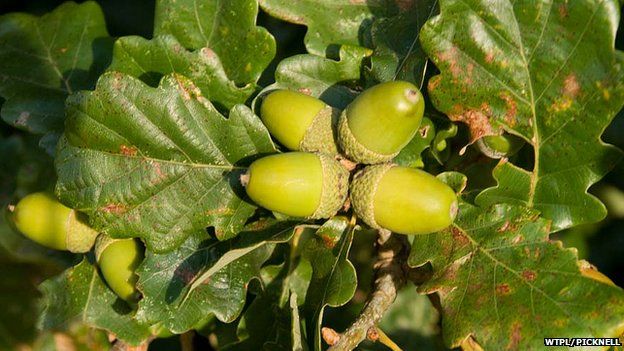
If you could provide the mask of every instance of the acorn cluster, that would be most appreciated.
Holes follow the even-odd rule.
[[[52,194],[45,192],[36,192],[23,197],[16,205],[9,207],[11,221],[17,230],[36,243],[49,248],[77,253],[86,253],[95,245],[96,260],[104,279],[113,292],[126,301],[132,303],[138,300],[139,294],[135,286],[138,279],[135,271],[143,259],[143,247],[136,239],[114,239],[99,233],[87,224],[85,215],[60,203]]]
[[[435,177],[419,169],[398,166],[390,162],[411,140],[418,131],[424,112],[424,99],[418,88],[408,82],[395,81],[378,84],[364,91],[341,112],[318,99],[301,93],[285,90],[271,91],[264,99],[260,108],[260,117],[273,137],[283,146],[292,151],[261,158],[252,163],[241,179],[249,198],[262,207],[288,216],[314,219],[331,217],[341,210],[348,196],[356,215],[372,228],[385,229],[402,234],[425,234],[443,229],[451,224],[457,212],[457,199],[453,190]],[[354,174],[340,162],[345,159],[359,165]]]

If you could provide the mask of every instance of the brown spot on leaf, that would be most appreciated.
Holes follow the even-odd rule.
[[[518,235],[512,240],[512,244],[518,244],[524,240],[524,237],[522,235]]]
[[[128,209],[126,205],[121,204],[117,204],[111,203],[101,208],[101,211],[105,213],[117,214],[121,214],[125,213]]]
[[[576,98],[579,95],[580,91],[580,85],[575,74],[573,73],[572,73],[566,77],[564,81],[563,94],[572,98]]]
[[[510,334],[509,342],[506,347],[507,350],[518,350],[518,346],[521,340],[521,324],[518,322],[514,322],[511,327],[511,336]]]
[[[467,124],[470,130],[471,137],[469,142],[472,143],[484,136],[497,134],[493,130],[489,120],[491,113],[489,105],[485,102],[477,109],[473,109],[463,110],[461,106],[457,105],[453,108],[449,115],[449,119]]]
[[[66,51],[67,53],[68,48],[66,47],[62,47],[64,48],[60,48],[59,51],[64,54]]]
[[[430,91],[434,91],[440,85],[442,78],[441,74],[436,76],[432,77],[429,81],[428,86],[428,90]]]
[[[454,227],[451,227],[451,233],[453,237],[454,242],[462,246],[468,243],[468,238],[463,234],[461,230],[456,227],[452,226]]]
[[[337,242],[336,242],[335,238],[328,235],[321,235],[321,238],[325,247],[329,249],[331,249],[335,246]]]
[[[497,285],[495,289],[497,294],[500,295],[508,295],[511,291],[511,289],[508,284],[504,283],[502,284]]]
[[[419,134],[422,138],[426,138],[430,129],[430,126],[428,125],[426,125],[419,129]]]
[[[517,122],[516,118],[517,110],[517,103],[508,93],[504,92],[500,94],[500,98],[504,100],[506,104],[507,110],[505,114],[505,120],[507,124],[511,127],[515,126]]]
[[[138,151],[136,147],[124,145],[123,144],[119,146],[120,152],[120,153],[125,156],[136,156]]]
[[[558,8],[559,16],[562,18],[567,18],[569,15],[568,6],[567,8],[567,3],[561,3]]]
[[[180,279],[185,285],[187,285],[193,281],[195,277],[195,273],[191,270],[185,267],[182,267],[182,268],[175,270],[174,275],[175,277]],[[203,282],[204,284],[208,281],[207,280]]]
[[[575,99],[580,94],[581,88],[577,78],[575,74],[571,73],[565,78],[562,90],[562,96],[554,101],[550,108],[553,112],[560,112],[568,110],[572,105]]]
[[[452,47],[448,50],[443,52],[439,52],[437,56],[438,60],[447,64],[451,73],[454,78],[458,78],[461,74],[462,70],[458,63],[458,53],[456,47]]]
[[[225,207],[220,207],[222,208],[211,209],[207,211],[206,210],[206,215],[210,216],[215,215],[229,215],[233,213],[233,211],[231,208]]]
[[[532,281],[535,280],[536,276],[536,272],[530,270],[526,270],[522,272],[522,274],[523,278],[528,281]]]
[[[505,223],[496,231],[499,232],[503,232],[507,231],[510,226],[510,222],[509,221],[505,221]]]
[[[488,53],[487,51],[485,58],[485,62],[488,63],[488,64],[493,62],[495,56],[493,51],[489,51]]]

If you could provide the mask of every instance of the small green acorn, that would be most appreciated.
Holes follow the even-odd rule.
[[[290,150],[312,152],[320,152],[333,155],[338,154],[335,136],[335,127],[340,112],[318,99],[298,92],[283,90],[277,90],[268,94],[263,100],[260,111],[261,119],[271,134],[282,144]]]
[[[456,196],[453,190],[435,177],[422,170],[389,164],[380,164],[366,167],[355,175],[351,187],[350,193],[351,203],[356,214],[369,226],[376,229],[386,229],[396,233],[405,234],[424,234],[439,231],[449,226],[453,221],[456,215],[458,206]]]
[[[10,208],[12,221],[20,232],[32,240],[44,246],[58,250],[67,250],[77,253],[83,253],[89,251],[93,245],[98,232],[87,225],[85,215],[62,204],[51,194],[46,192],[36,192],[28,195],[21,199],[14,207]]]
[[[142,261],[144,257],[144,253],[142,245],[136,239],[114,239],[104,235],[100,235],[97,240],[95,249],[96,259],[104,280],[114,293],[127,302],[133,303],[137,301],[140,295],[136,289],[136,284],[138,277],[135,273],[135,271]]]
[[[360,163],[371,164],[386,162],[394,158],[412,139],[420,126],[424,111],[424,99],[418,88],[409,82],[399,81],[392,81],[376,85],[364,91],[342,112],[338,125],[339,144],[346,155],[352,160]]]
[[[246,174],[241,177],[241,181],[245,187],[250,198],[259,205],[267,209],[292,217],[319,218],[328,218],[334,215],[343,205],[346,199],[348,191],[349,172],[338,162],[330,156],[318,153],[290,152],[265,157],[255,161],[250,166]]]
[[[501,135],[496,135],[484,136],[477,141],[477,146],[483,154],[491,158],[497,159],[512,156],[520,150],[525,143],[523,139],[514,135],[505,133]]]

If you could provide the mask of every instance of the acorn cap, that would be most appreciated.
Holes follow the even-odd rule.
[[[306,131],[305,135],[301,141],[299,149],[306,152],[318,152],[330,155],[337,155],[338,153],[336,135],[336,130],[335,130],[341,111],[330,106],[326,106],[319,111]]]
[[[89,251],[93,246],[97,236],[98,236],[98,231],[90,227],[86,222],[86,215],[83,214],[75,210],[71,210],[68,216],[66,232],[66,240],[67,250],[74,253],[84,253]]]
[[[322,154],[317,154],[321,162],[323,177],[323,183],[321,195],[321,200],[318,207],[314,213],[310,218],[318,219],[319,218],[329,218],[335,215],[341,209],[345,202],[348,195],[349,185],[349,172],[337,161],[332,157]]]
[[[350,103],[340,117],[339,126],[339,142],[342,149],[351,160],[361,163],[372,164],[387,162],[393,158],[407,145],[417,132],[422,120],[424,112],[424,99],[418,88],[408,81],[390,81],[375,85],[365,90]]]
[[[102,253],[103,253],[108,246],[116,241],[121,240],[125,240],[123,239],[115,239],[110,237],[110,236],[103,234],[102,234],[98,236],[97,237],[95,244],[95,253],[96,261],[99,261]]]
[[[372,164],[387,162],[397,156],[400,151],[390,154],[381,154],[368,149],[358,141],[352,133],[348,125],[347,111],[345,108],[339,117],[338,128],[339,142],[342,150],[348,158],[359,163]]]
[[[321,152],[333,155],[337,155],[336,134],[335,128],[339,114],[339,112],[319,99],[299,92],[286,90],[275,90],[265,96],[260,109],[260,117],[272,136],[288,149],[296,151]]]
[[[369,166],[361,170],[355,174],[350,187],[350,193],[351,205],[358,217],[362,219],[369,226],[374,229],[383,229],[376,223],[374,212],[374,197],[376,193],[379,182],[385,173],[396,165],[389,163],[384,164]]]

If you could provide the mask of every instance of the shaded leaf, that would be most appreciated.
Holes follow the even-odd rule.
[[[63,129],[64,109],[64,101],[69,94],[79,90],[92,88],[98,77],[108,65],[112,40],[108,37],[102,12],[99,6],[94,2],[88,2],[78,5],[68,1],[51,12],[41,17],[18,13],[0,16],[0,96],[6,100],[0,114],[7,123],[35,134],[58,133]]]
[[[256,208],[241,198],[244,191],[238,179],[251,157],[259,154],[274,152],[274,147],[265,128],[257,117],[245,106],[239,105],[233,108],[228,119],[221,116],[187,79],[178,75],[164,77],[159,88],[150,88],[135,78],[117,73],[108,73],[101,78],[95,91],[75,94],[68,101],[68,117],[66,129],[56,161],[58,175],[57,192],[63,202],[88,214],[94,227],[113,237],[142,237],[150,250],[161,252],[170,250],[181,244],[188,235],[209,226],[214,226],[218,239],[225,239],[235,236]]]
[[[371,35],[374,52],[371,58],[371,74],[377,81],[382,82],[397,80],[403,80],[408,81],[422,88],[428,58],[422,49],[418,39],[421,28],[427,20],[439,12],[437,4],[438,0],[416,1],[407,11],[401,12],[397,15],[389,18],[382,18],[375,21],[371,29]]]
[[[343,46],[340,50],[340,62],[315,55],[302,54],[289,57],[280,62],[275,73],[276,82],[263,90],[264,92],[276,89],[284,89],[298,91],[319,98],[334,107],[341,109],[357,96],[357,91],[346,87],[344,83],[354,82],[360,79],[362,59],[371,53],[361,48],[349,46]]]
[[[292,280],[297,280],[297,276],[305,275],[309,283],[311,272],[310,263],[294,267],[289,272],[289,265],[285,264],[276,268],[280,269],[260,296],[256,297],[246,310],[241,320],[238,333],[242,340],[225,348],[225,350],[248,350],[256,348],[261,344],[263,350],[271,351],[276,350],[303,350],[303,345],[299,315],[297,300],[299,296],[291,288]]]
[[[295,2],[287,0],[259,0],[260,5],[264,11],[277,18],[293,23],[304,25],[309,28],[305,38],[305,44],[308,52],[312,54],[325,57],[332,47],[345,45],[354,46],[365,46],[365,33],[369,32],[371,23],[376,18],[392,16],[400,10],[404,11],[413,6],[413,1],[403,1],[397,2],[389,0],[372,1],[350,0],[300,0]]]
[[[16,203],[19,199],[32,192],[46,190],[53,187],[55,180],[52,159],[38,147],[36,138],[26,135],[13,135],[7,138],[0,137],[0,155],[2,155],[2,162],[0,162],[0,256],[4,254],[13,261],[35,263],[52,268],[61,269],[71,264],[72,256],[67,253],[46,248],[27,238],[17,231],[11,222],[8,205]]]
[[[401,166],[414,167],[422,167],[423,163],[421,157],[422,152],[428,148],[429,148],[432,141],[436,135],[436,128],[432,121],[428,118],[424,117],[415,136],[412,139],[399,153],[393,160],[393,162]]]
[[[157,86],[162,76],[172,73],[179,73],[189,78],[201,91],[203,96],[213,103],[228,109],[239,103],[244,103],[254,91],[254,87],[250,84],[238,88],[234,82],[229,79],[225,72],[221,60],[211,48],[202,48],[193,52],[186,50],[173,36],[163,35],[150,40],[135,36],[119,38],[115,43],[113,51],[113,60],[108,70],[121,72],[138,78],[152,86]]]
[[[354,228],[345,217],[334,217],[321,226],[313,237],[307,241],[301,255],[311,263],[313,271],[310,286],[307,292],[305,303],[303,307],[308,339],[314,345],[313,350],[321,350],[321,341],[320,332],[325,306],[337,307],[346,304],[353,296],[357,286],[357,275],[354,267],[348,259],[348,254],[353,238]]]
[[[483,206],[503,202],[517,204],[538,209],[545,217],[553,220],[553,229],[558,230],[582,223],[601,220],[606,214],[603,204],[586,192],[587,188],[600,179],[620,159],[620,153],[613,147],[601,143],[600,135],[624,102],[624,55],[613,48],[619,17],[617,0],[567,1],[517,1],[497,0],[487,4],[474,0],[441,0],[441,15],[428,22],[420,33],[423,47],[443,74],[430,79],[429,90],[434,105],[452,120],[466,122],[471,130],[473,141],[485,135],[499,134],[504,130],[522,137],[534,147],[534,168],[529,172],[502,159],[494,172],[499,186],[486,190],[476,201]]]
[[[62,274],[52,279],[45,281],[41,286],[44,296],[45,308],[40,318],[40,325],[44,330],[55,329],[67,329],[73,321],[79,320],[93,327],[107,330],[126,342],[136,346],[150,336],[149,328],[145,325],[139,323],[134,317],[134,312],[124,301],[120,299],[107,286],[99,276],[97,268],[89,263],[86,258],[80,263]]]
[[[154,36],[172,35],[185,47],[189,49],[209,48],[215,52],[220,59],[229,78],[239,84],[245,84],[256,81],[275,55],[275,41],[265,28],[255,26],[258,9],[258,4],[256,0],[179,0],[175,1],[159,0],[156,7]]]
[[[457,347],[469,334],[486,349],[542,350],[544,337],[617,337],[624,325],[624,291],[618,287],[607,285],[586,277],[580,273],[575,250],[563,248],[560,243],[548,240],[549,221],[539,218],[536,211],[502,204],[485,210],[462,202],[455,224],[447,230],[432,234],[414,237],[409,264],[416,267],[430,261],[434,277],[419,288],[421,292],[430,293],[437,292],[440,298],[444,339],[448,347]]]
[[[138,317],[151,323],[161,322],[162,326],[175,333],[182,333],[192,328],[209,314],[214,314],[220,321],[231,322],[239,315],[243,308],[249,281],[258,276],[261,267],[271,254],[275,244],[288,241],[292,235],[296,224],[291,222],[280,222],[265,221],[251,224],[235,238],[227,241],[219,241],[215,239],[206,239],[206,234],[201,232],[193,234],[177,250],[164,254],[155,254],[148,251],[144,262],[137,272],[139,276],[138,288],[144,295],[139,304]]]
[[[447,350],[442,344],[441,338],[439,335],[439,314],[427,297],[418,293],[416,288],[412,285],[404,288],[398,292],[396,299],[378,324],[379,328],[385,333],[398,345],[404,350],[416,350],[420,351]],[[382,351],[386,351],[387,347],[378,342],[374,343],[362,344],[358,347],[363,351],[377,350]]]

